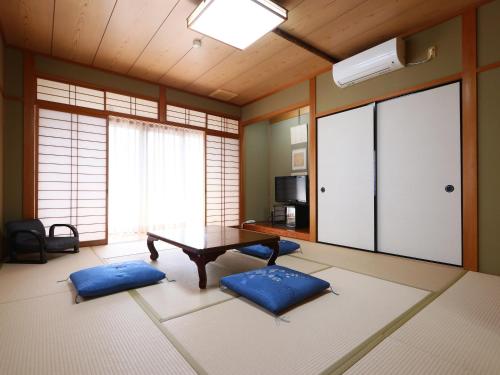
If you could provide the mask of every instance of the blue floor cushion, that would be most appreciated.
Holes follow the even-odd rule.
[[[275,314],[277,314],[298,303],[321,292],[330,287],[329,282],[282,266],[274,265],[259,269],[223,277],[220,281],[222,285],[259,305]]]
[[[127,262],[98,266],[81,270],[71,274],[70,278],[76,289],[79,296],[88,297],[100,296],[156,283],[167,276],[162,272],[142,261],[130,261]]]
[[[237,249],[242,253],[253,256],[263,259],[267,259],[271,257],[272,253],[272,249],[268,247],[263,245],[257,244],[258,245],[253,245]],[[291,241],[285,240],[279,240],[279,255],[286,255],[292,253],[300,248],[299,244]]]

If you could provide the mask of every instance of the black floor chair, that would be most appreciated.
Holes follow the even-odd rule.
[[[5,226],[9,249],[10,262],[15,263],[47,263],[47,253],[77,253],[79,250],[79,235],[77,230],[73,225],[67,224],[55,224],[50,227],[48,237],[46,234],[45,228],[40,220],[36,219],[24,220],[7,222]],[[34,252],[39,253],[39,260],[34,261],[18,260],[18,253],[29,253]],[[73,235],[71,236],[55,236],[55,227],[66,227],[70,229]]]

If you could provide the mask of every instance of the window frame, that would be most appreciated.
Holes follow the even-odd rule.
[[[105,118],[107,127],[109,128],[109,117],[114,116],[133,119],[200,131],[204,132],[205,161],[206,166],[206,155],[207,135],[234,139],[238,141],[239,155],[238,175],[239,183],[239,202],[238,207],[240,224],[243,219],[243,172],[242,163],[243,141],[243,128],[239,118],[219,112],[211,111],[177,102],[166,101],[166,86],[159,85],[160,94],[159,98],[141,95],[129,92],[94,85],[84,82],[36,73],[34,77],[34,86],[32,91],[34,108],[32,113],[34,114],[33,124],[34,128],[34,158],[30,162],[35,179],[32,189],[31,197],[24,197],[23,202],[27,199],[34,203],[34,216],[38,211],[38,168],[39,110],[44,109]],[[104,92],[104,110],[97,109],[37,99],[37,82],[38,78]],[[106,92],[157,102],[157,118],[144,117],[106,110]],[[167,104],[185,109],[205,113],[205,127],[196,126],[167,121],[166,114]],[[222,131],[208,128],[208,119],[210,115],[237,121],[238,133]],[[83,242],[83,246],[103,245],[108,243],[108,218],[109,158],[109,129],[107,133],[106,150],[106,240]],[[206,201],[206,192],[207,174],[205,169],[205,203]],[[207,214],[205,210],[205,224],[207,220]]]

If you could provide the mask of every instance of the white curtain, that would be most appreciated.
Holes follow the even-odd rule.
[[[150,230],[156,230],[179,225],[203,225],[205,220],[204,132],[127,119],[110,117],[109,128],[109,234],[143,233]]]

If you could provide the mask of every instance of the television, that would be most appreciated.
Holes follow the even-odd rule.
[[[275,201],[281,203],[302,203],[304,204],[308,202],[308,175],[303,175],[299,176],[275,176]]]

